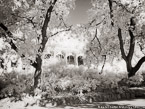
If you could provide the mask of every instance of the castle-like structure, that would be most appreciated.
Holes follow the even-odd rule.
[[[88,41],[87,40],[84,36],[85,35],[81,34],[79,36],[71,31],[64,31],[54,36],[49,38],[42,56],[43,60],[42,58],[43,62],[42,67],[46,67],[47,68],[52,66],[50,65],[55,65],[59,63],[61,63],[61,65],[71,65],[78,66],[83,65],[85,64],[84,60],[86,57],[85,53],[86,51]],[[5,59],[4,65],[5,64],[7,71],[5,72],[14,72],[12,71],[28,73],[31,72],[35,72],[30,69],[32,68],[26,68],[31,66],[27,65],[24,65],[20,57],[17,53],[14,52],[9,54],[4,55],[3,59]],[[62,30],[55,30],[55,32],[60,31]],[[0,63],[2,63],[1,61]]]
[[[86,57],[85,53],[87,48],[87,44],[88,42],[86,38],[82,35],[78,36],[70,31],[66,31],[68,32],[63,32],[55,36],[50,38],[47,43],[46,46],[45,51],[44,49],[43,60],[44,60],[43,63],[44,66],[49,66],[53,64],[55,64],[59,62],[64,63],[66,65],[73,65],[77,66],[84,65],[84,58]]]

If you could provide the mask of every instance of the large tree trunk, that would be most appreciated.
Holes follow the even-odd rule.
[[[130,45],[128,54],[126,56],[123,45],[122,33],[120,28],[118,28],[118,36],[120,44],[120,47],[122,58],[125,60],[128,73],[128,77],[131,77],[135,75],[138,70],[139,70],[141,66],[145,61],[145,56],[140,59],[137,64],[133,67],[132,64],[132,60],[134,52],[135,46],[135,37],[133,33],[133,32],[135,29],[135,24],[133,20],[133,18],[130,19],[130,24],[132,28],[129,28],[128,30],[130,38]]]
[[[129,51],[127,55],[125,53],[123,41],[122,35],[122,31],[121,28],[118,28],[118,35],[120,47],[121,54],[123,59],[125,60],[126,64],[127,71],[128,73],[128,77],[130,77],[134,76],[141,66],[145,60],[145,56],[140,59],[137,64],[133,67],[132,66],[132,60],[134,52],[135,46],[135,37],[133,33],[133,32],[135,29],[136,24],[134,20],[134,17],[131,17],[130,20],[130,27],[128,29],[129,34],[130,38],[130,44]],[[113,8],[111,7],[113,7],[112,3],[113,5],[113,2],[117,4],[118,6],[118,3],[116,1],[108,0],[110,11],[110,17],[112,21],[111,22],[112,26],[114,26],[113,19]],[[123,5],[119,5],[124,9],[126,9],[124,10],[130,13],[133,13],[131,12],[125,8],[124,7]]]
[[[34,88],[36,88],[38,84],[40,81],[39,82],[42,71],[42,67],[41,69],[42,65],[42,60],[40,55],[37,55],[36,60],[37,63],[35,69],[36,67],[34,77]]]
[[[40,53],[37,54],[36,61],[36,67],[34,68],[36,68],[34,76],[34,88],[36,88],[37,87],[40,80],[41,75],[42,71],[42,60],[41,56],[45,48],[46,44],[48,40],[47,31],[48,23],[50,22],[51,14],[55,5],[57,1],[58,0],[53,0],[53,1],[50,6],[47,10],[44,22],[43,24],[41,34],[42,32],[42,39],[41,46],[38,51]]]
[[[31,65],[35,68],[34,81],[34,88],[36,88],[39,82],[41,76],[42,70],[42,60],[41,56],[45,48],[46,44],[48,40],[47,31],[48,23],[50,22],[51,14],[55,5],[57,1],[58,0],[52,0],[52,1],[48,9],[47,10],[44,22],[43,24],[41,34],[42,32],[42,40],[41,45],[38,51],[38,54],[37,54],[35,62],[34,61]],[[11,48],[15,50],[17,52],[18,49],[17,48],[13,42],[13,36],[12,34],[4,24],[0,22],[0,27],[7,33],[8,37],[5,39],[9,39],[8,41],[11,46]]]

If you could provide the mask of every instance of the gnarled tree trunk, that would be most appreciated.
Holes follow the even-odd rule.
[[[42,60],[41,56],[45,48],[46,44],[48,40],[47,31],[48,23],[50,22],[51,14],[55,5],[57,1],[58,0],[53,0],[53,2],[52,2],[47,10],[44,22],[42,28],[41,32],[42,34],[42,40],[41,45],[38,51],[40,53],[37,54],[35,66],[36,70],[35,68],[34,81],[34,88],[36,88],[39,82],[42,71]]]
[[[58,0],[52,0],[52,1],[48,9],[47,10],[44,22],[42,28],[41,32],[42,34],[42,40],[41,45],[38,51],[38,54],[37,54],[35,62],[34,61],[31,65],[35,68],[34,81],[34,88],[36,88],[39,82],[40,77],[42,72],[42,60],[41,56],[45,48],[46,44],[48,40],[47,31],[48,23],[50,22],[51,14],[55,5],[57,1]],[[3,23],[0,23],[0,27],[7,33],[8,37],[5,39],[8,39],[9,44],[10,44],[12,49],[14,49],[17,53],[18,48],[16,46],[13,42],[13,36],[12,34],[8,29]]]
[[[130,38],[130,45],[128,54],[126,56],[123,45],[122,33],[120,28],[118,28],[118,36],[120,44],[120,47],[122,58],[125,60],[128,73],[128,77],[130,77],[134,76],[141,66],[145,61],[145,56],[140,59],[137,64],[133,67],[132,64],[132,60],[134,52],[135,46],[135,37],[133,33],[134,28],[135,30],[135,25],[133,24],[135,24],[133,20],[135,19],[131,18],[130,20],[130,24],[132,28],[129,28],[128,30]]]

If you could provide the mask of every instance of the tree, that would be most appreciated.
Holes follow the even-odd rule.
[[[11,0],[7,2],[4,1],[0,8],[1,9],[2,9],[6,12],[5,18],[1,17],[0,27],[5,31],[6,35],[6,39],[10,39],[8,41],[11,46],[11,48],[15,50],[23,59],[28,61],[29,60],[31,65],[35,68],[34,81],[34,88],[36,88],[42,72],[42,55],[49,37],[51,37],[63,31],[69,31],[71,26],[67,26],[65,22],[66,18],[69,13],[69,10],[74,7],[74,0],[63,0],[65,1],[57,0],[45,0],[47,1],[41,0],[29,0],[31,1],[25,0],[18,0],[20,1],[15,0],[13,1]],[[64,28],[64,29],[53,34],[52,35],[51,31],[54,28]],[[8,9],[6,8],[9,7]]]
[[[144,39],[144,34],[143,29],[144,25],[143,23],[141,24],[140,22],[144,22],[143,21],[142,17],[145,15],[143,15],[145,12],[145,8],[144,6],[145,2],[142,0],[132,0],[128,1],[122,0],[94,0],[93,2],[92,0],[93,7],[90,11],[91,13],[95,13],[95,16],[91,16],[91,20],[94,22],[90,25],[96,25],[98,21],[99,20],[103,18],[106,19],[99,25],[101,26],[96,28],[99,29],[101,33],[101,39],[99,40],[106,40],[105,42],[102,41],[102,44],[106,44],[103,49],[107,52],[108,50],[109,52],[111,48],[114,48],[110,51],[116,52],[121,51],[121,55],[124,60],[125,60],[126,64],[127,71],[128,73],[128,77],[130,77],[134,76],[141,66],[145,60],[145,57],[143,57],[139,60],[135,66],[132,65],[133,56],[135,52],[135,46],[137,42],[142,44],[141,45],[140,47],[143,48],[143,43],[140,41]],[[117,40],[116,39],[116,36],[118,36],[119,41],[113,42],[113,40]],[[120,47],[120,49],[119,50],[117,45],[119,42]],[[111,39],[109,42],[108,40],[113,38],[112,42]]]

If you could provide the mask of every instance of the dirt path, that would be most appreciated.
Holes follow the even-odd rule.
[[[105,102],[103,103],[110,104],[117,104],[122,105],[135,106],[141,106],[145,107],[145,99],[133,99],[131,100],[125,100],[119,101],[109,102]]]
[[[15,102],[9,102],[11,101],[7,98],[0,101],[0,109],[103,109],[101,108],[105,109],[109,109],[112,108],[117,109],[117,108],[121,109],[119,108],[125,109],[129,109],[131,107],[135,107],[130,109],[137,109],[137,106],[142,106],[143,108],[141,109],[145,109],[145,99],[141,99],[127,100],[120,101],[108,102],[98,102],[91,104],[84,104],[69,106],[63,106],[55,107],[50,105],[49,107],[49,105],[46,107],[41,107],[37,105],[30,106],[24,107],[26,106],[25,102],[21,101]],[[125,107],[120,107],[123,106]],[[139,107],[138,109],[140,109]]]

